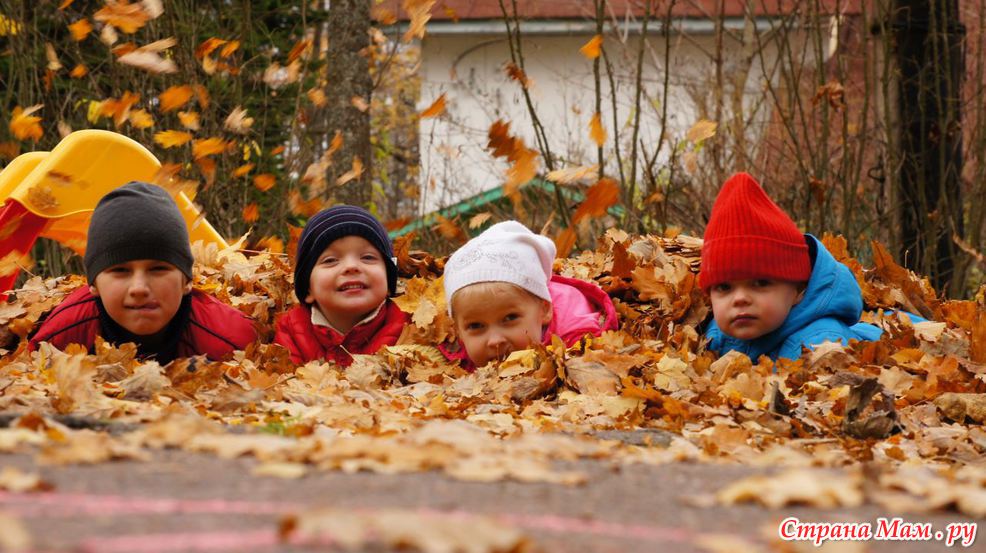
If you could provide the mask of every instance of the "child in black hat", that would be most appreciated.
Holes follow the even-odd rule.
[[[110,192],[100,200],[91,218],[84,261],[89,285],[70,294],[42,323],[29,341],[32,348],[45,341],[61,349],[71,343],[78,343],[92,349],[97,335],[112,343],[136,343],[141,357],[152,357],[163,365],[178,357],[201,355],[217,360],[255,340],[256,334],[251,321],[239,311],[192,287],[192,256],[187,227],[176,204],[164,189],[147,183],[132,182]]]
[[[323,358],[346,366],[352,362],[351,354],[367,354],[376,352],[380,347],[395,344],[409,318],[388,298],[396,292],[397,269],[389,236],[380,222],[366,210],[355,206],[337,205],[319,212],[308,221],[299,240],[294,275],[295,293],[300,303],[282,316],[277,323],[275,342],[285,346],[297,364]]]

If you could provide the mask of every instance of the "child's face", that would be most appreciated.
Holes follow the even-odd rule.
[[[551,304],[511,284],[503,283],[478,283],[459,289],[452,298],[452,310],[457,332],[465,347],[470,360],[479,368],[494,360],[504,358],[514,351],[525,349],[541,341],[544,326],[551,321]]]
[[[90,289],[93,294],[100,297],[106,312],[115,322],[128,331],[139,336],[152,336],[164,330],[180,308],[183,296],[191,291],[191,283],[177,267],[167,262],[156,260],[135,260],[111,266],[97,275]]]
[[[351,235],[333,241],[320,255],[310,275],[310,290],[304,301],[308,304],[315,303],[334,328],[343,332],[347,332],[381,304],[386,299],[388,292],[386,266],[382,254],[367,240],[359,236]]]
[[[710,291],[713,312],[716,323],[723,332],[732,337],[744,340],[751,340],[765,335],[780,327],[784,322],[793,306],[802,300],[804,292],[802,286],[793,282],[765,279],[746,280],[725,282],[712,287]]]

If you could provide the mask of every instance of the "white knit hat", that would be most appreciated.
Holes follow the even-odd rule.
[[[448,307],[451,315],[451,300],[456,291],[469,285],[482,282],[504,282],[514,284],[531,293],[550,302],[551,298],[547,286],[552,274],[552,266],[556,253],[555,243],[549,238],[536,234],[517,221],[506,221],[494,225],[453,253],[445,265],[444,276],[444,289]]]

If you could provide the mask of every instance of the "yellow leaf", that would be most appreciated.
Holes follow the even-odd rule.
[[[262,192],[265,192],[271,189],[276,183],[276,179],[274,175],[267,173],[254,176],[253,183],[256,188]]]
[[[716,133],[717,127],[717,123],[704,119],[700,119],[687,131],[686,138],[693,143],[698,143],[706,139],[713,137]]]
[[[603,39],[602,35],[597,34],[578,50],[587,58],[590,59],[595,59],[600,56]]]
[[[442,114],[446,111],[446,95],[443,93],[427,108],[419,114],[421,119],[436,117]]]
[[[229,115],[224,122],[224,128],[232,132],[240,134],[246,134],[254,122],[254,119],[246,116],[247,112],[242,107],[236,106]]]
[[[129,119],[132,126],[139,129],[149,128],[154,125],[154,118],[146,111],[142,109],[129,112]]]
[[[212,137],[210,138],[195,140],[193,143],[193,158],[197,159],[208,156],[221,153],[226,150],[228,145],[226,141],[217,137]]]
[[[68,26],[72,36],[75,41],[82,41],[90,34],[93,28],[88,19],[84,18],[69,25]]]
[[[172,86],[159,95],[160,107],[162,112],[167,112],[175,110],[184,106],[191,98],[193,94],[193,90],[191,86],[185,85],[180,86]]]
[[[90,101],[88,106],[87,113],[87,120],[91,123],[97,123],[103,115],[102,110],[103,102],[94,101]]]
[[[242,218],[244,222],[251,223],[256,222],[259,218],[259,206],[255,203],[249,203],[243,207],[242,212]]]
[[[88,74],[88,70],[86,66],[82,64],[78,64],[72,69],[70,73],[70,77],[75,78],[82,78]]]
[[[255,164],[249,163],[236,168],[232,173],[232,177],[237,178],[242,177],[246,175],[254,168]]]
[[[182,126],[190,130],[200,130],[199,113],[192,111],[180,111],[178,114],[179,121],[181,122]]]
[[[403,36],[402,41],[407,42],[415,38],[422,39],[425,35],[425,25],[430,20],[432,8],[437,0],[403,0],[402,6],[408,14],[410,22],[408,29]]]
[[[600,113],[596,112],[591,119],[589,127],[590,129],[590,137],[597,146],[601,147],[605,143],[606,137],[606,131],[601,122]]]
[[[237,40],[232,40],[225,45],[219,53],[220,57],[224,58],[228,57],[234,53],[239,47],[241,43]]]
[[[31,115],[42,108],[44,104],[39,104],[30,107],[25,110],[19,106],[14,108],[9,126],[10,131],[19,140],[24,140],[29,139],[36,141],[40,139],[44,133],[40,123],[42,117]]]
[[[172,130],[168,130],[166,131],[159,132],[154,135],[154,141],[165,148],[170,148],[180,146],[192,140],[192,134],[187,132]]]

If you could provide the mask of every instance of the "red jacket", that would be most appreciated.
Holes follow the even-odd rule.
[[[347,367],[352,361],[351,354],[372,354],[384,346],[395,344],[411,317],[402,311],[394,302],[388,299],[375,317],[354,327],[344,335],[329,327],[314,325],[311,320],[312,314],[310,305],[297,305],[282,315],[277,321],[274,342],[286,347],[290,352],[292,361],[300,364],[314,360],[325,359]]]
[[[598,336],[604,331],[618,329],[618,318],[612,299],[595,283],[554,274],[548,284],[549,293],[552,299],[552,319],[544,331],[542,341],[544,345],[550,344],[552,335],[558,335],[569,348],[587,334]],[[447,359],[459,362],[464,369],[472,373],[476,368],[468,356],[465,348],[461,341],[448,347],[445,343],[439,348]]]
[[[206,293],[193,289],[189,296],[190,308],[188,318],[177,341],[176,357],[204,355],[213,360],[221,359],[233,351],[243,349],[258,337],[250,319],[234,308],[223,303]],[[96,335],[106,337],[100,321],[101,316],[96,296],[92,295],[88,287],[84,286],[71,293],[55,310],[50,313],[30,339],[29,345],[34,350],[40,342],[48,342],[60,349],[72,343],[81,344],[90,349],[94,348]]]

